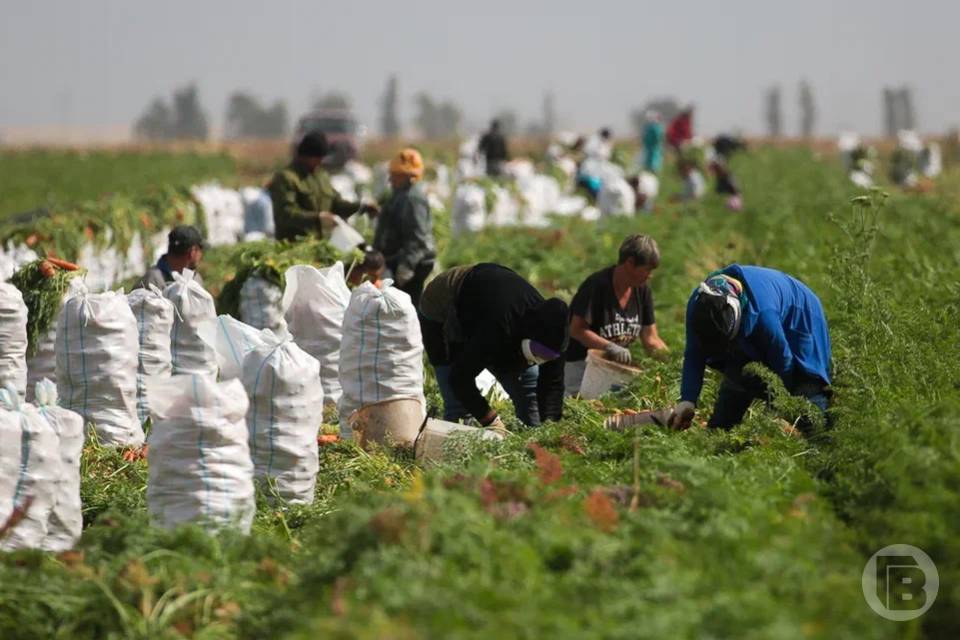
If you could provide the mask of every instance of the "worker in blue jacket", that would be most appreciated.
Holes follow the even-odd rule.
[[[669,414],[669,424],[677,428],[690,426],[701,391],[706,365],[723,373],[723,379],[708,427],[729,428],[739,423],[754,399],[766,397],[766,389],[758,378],[743,374],[743,367],[752,362],[762,363],[780,377],[790,393],[806,398],[822,411],[826,412],[829,394],[831,359],[831,346],[827,323],[820,300],[805,284],[786,274],[770,268],[732,264],[712,274],[693,291],[686,309],[686,336],[680,402]]]

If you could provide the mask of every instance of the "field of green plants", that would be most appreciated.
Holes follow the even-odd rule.
[[[514,434],[502,444],[466,445],[442,465],[420,470],[404,452],[364,452],[345,442],[323,448],[315,504],[280,511],[261,500],[252,535],[211,537],[193,528],[167,532],[149,528],[145,508],[146,461],[125,461],[120,453],[88,445],[82,458],[85,532],[78,550],[55,556],[25,551],[0,557],[0,638],[573,638],[957,638],[960,626],[960,173],[947,172],[929,194],[857,192],[834,159],[799,149],[758,149],[733,161],[745,195],[745,211],[731,214],[713,195],[695,206],[662,202],[655,215],[587,222],[566,219],[545,230],[496,229],[443,242],[443,266],[480,261],[501,261],[542,288],[569,297],[587,274],[614,261],[618,244],[627,233],[646,232],[658,239],[664,260],[652,279],[659,330],[672,350],[664,362],[638,357],[644,372],[628,389],[596,401],[569,401],[562,421],[531,431],[508,419]],[[691,290],[708,272],[732,261],[780,268],[804,280],[821,296],[830,322],[835,362],[834,425],[805,438],[783,433],[778,418],[792,419],[803,407],[781,396],[772,408],[755,405],[742,425],[728,432],[673,432],[652,426],[623,434],[602,429],[603,418],[621,409],[660,408],[674,403],[679,391],[684,305]],[[911,622],[890,622],[871,612],[860,589],[864,564],[875,551],[897,542],[921,547],[939,567],[940,587],[936,602],[924,616]],[[223,261],[211,255],[205,278],[212,288],[223,285]],[[710,406],[719,380],[709,377],[701,405]],[[428,401],[437,408],[440,398],[430,383]],[[671,178],[661,191],[679,190]]]

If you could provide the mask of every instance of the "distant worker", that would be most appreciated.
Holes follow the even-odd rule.
[[[174,281],[173,273],[181,273],[186,268],[194,271],[198,269],[203,256],[204,244],[200,231],[196,227],[188,225],[179,225],[169,232],[167,252],[160,257],[156,265],[148,269],[138,286],[145,288],[152,284],[161,290]],[[202,285],[202,279],[198,272],[194,277],[195,281]]]
[[[689,428],[700,395],[706,366],[722,372],[723,377],[713,411],[707,423],[709,427],[730,428],[740,423],[753,400],[767,397],[767,389],[759,379],[743,372],[744,365],[760,362],[778,375],[791,394],[804,397],[822,412],[827,411],[831,368],[831,345],[826,318],[820,300],[805,284],[787,274],[768,268],[733,264],[708,276],[689,297],[686,313],[686,338],[681,389],[681,401],[670,413],[669,423],[676,428]]]
[[[508,148],[506,138],[502,132],[499,120],[494,119],[491,123],[490,128],[481,138],[478,147],[478,151],[485,157],[486,171],[488,176],[495,177],[500,177],[503,173],[503,165],[509,158]]]
[[[503,429],[503,423],[476,386],[476,378],[485,368],[494,375],[512,400],[518,418],[526,425],[538,426],[545,420],[560,420],[563,403],[563,355],[569,344],[568,304],[557,298],[545,300],[531,284],[512,270],[497,264],[485,263],[453,268],[438,275],[426,286],[420,301],[421,328],[427,357],[434,368],[444,404],[444,419],[452,422],[471,415],[483,426]]]
[[[668,142],[678,153],[682,147],[693,139],[693,118],[694,108],[691,106],[686,106],[669,124],[666,131],[666,138]]]
[[[434,268],[436,253],[431,213],[427,198],[420,184],[424,169],[423,161],[419,152],[410,147],[401,151],[389,164],[389,177],[392,188],[392,195],[380,214],[372,246],[383,254],[396,287],[410,295],[414,305],[418,305],[425,281]]]
[[[586,158],[596,160],[607,161],[612,157],[613,146],[612,131],[608,128],[603,128],[587,139],[583,146],[583,152]]]
[[[642,149],[642,166],[644,170],[653,174],[659,174],[662,169],[664,150],[665,130],[659,112],[650,110],[645,113],[645,123],[641,137]]]
[[[381,288],[385,269],[385,260],[382,254],[366,243],[362,243],[357,248],[362,254],[362,259],[357,263],[351,266],[346,276],[347,283],[350,288],[354,288],[365,282],[369,282],[377,288]]]
[[[326,137],[322,132],[312,132],[305,135],[297,147],[295,157],[288,167],[276,173],[267,186],[273,205],[276,238],[280,240],[292,240],[299,236],[322,236],[322,222],[332,223],[334,215],[345,219],[358,212],[376,215],[379,209],[376,205],[353,202],[343,199],[331,184],[329,176],[321,167],[323,160],[331,152]]]
[[[659,248],[653,238],[640,234],[627,237],[620,246],[617,264],[592,274],[580,285],[570,305],[570,343],[567,351],[564,378],[565,392],[569,397],[578,393],[584,376],[588,349],[602,350],[608,359],[624,364],[630,364],[632,360],[630,345],[639,340],[648,354],[653,355],[667,350],[667,346],[658,334],[654,313],[653,295],[647,283],[660,262]]]

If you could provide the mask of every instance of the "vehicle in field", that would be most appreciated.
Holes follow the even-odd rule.
[[[364,133],[364,129],[357,121],[350,110],[333,108],[310,111],[301,117],[298,121],[294,131],[294,148],[307,133],[318,131],[322,132],[326,135],[332,151],[328,160],[330,164],[341,165],[349,160],[356,158]]]

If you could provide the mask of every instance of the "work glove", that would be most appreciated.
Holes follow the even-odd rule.
[[[394,281],[396,286],[403,286],[412,280],[415,274],[413,270],[404,265],[399,265],[394,275]]]
[[[610,359],[621,364],[630,364],[632,360],[631,353],[628,348],[618,345],[612,342],[608,342],[604,348],[605,355]]]
[[[671,410],[667,419],[667,425],[671,428],[678,430],[684,430],[690,427],[695,413],[695,406],[692,402],[686,401],[681,401]]]

